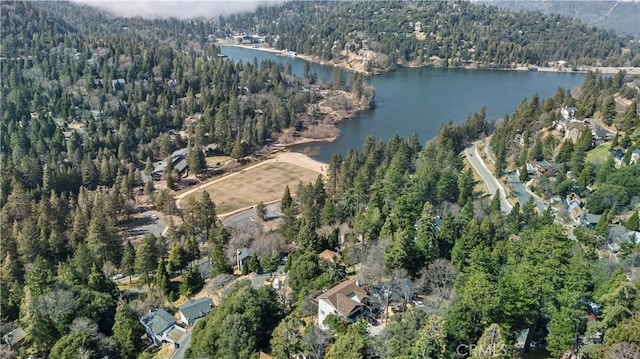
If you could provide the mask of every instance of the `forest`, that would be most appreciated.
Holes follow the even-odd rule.
[[[276,5],[266,5],[251,13],[235,14],[219,20],[217,36],[222,37],[243,33],[266,36],[266,42],[278,49],[285,49],[336,63],[349,62],[364,57],[364,70],[370,73],[384,72],[399,66],[443,66],[459,67],[473,65],[488,68],[512,68],[518,65],[548,66],[548,62],[565,61],[572,69],[584,65],[613,66],[638,66],[640,62],[640,46],[630,37],[620,37],[613,31],[586,25],[577,20],[557,15],[546,15],[536,12],[519,13],[466,1],[418,1],[414,2],[378,1],[373,5],[367,2],[350,1],[346,2],[288,2]]]
[[[176,208],[170,170],[166,188],[156,188],[149,178],[151,162],[167,158],[176,149],[187,148],[190,171],[202,170],[203,146],[215,144],[218,152],[241,158],[269,142],[284,130],[302,126],[307,108],[319,100],[311,85],[357,92],[364,89],[361,76],[348,83],[317,84],[313,76],[297,78],[273,62],[234,64],[218,56],[218,49],[207,42],[216,25],[202,21],[118,19],[81,5],[62,2],[2,2],[2,80],[0,145],[0,259],[0,335],[19,328],[26,334],[21,346],[0,345],[0,357],[95,358],[151,358],[158,348],[148,344],[140,318],[156,307],[175,313],[177,303],[207,288],[220,293],[210,314],[195,324],[186,357],[257,358],[261,351],[282,359],[301,353],[310,358],[418,358],[483,357],[484,351],[469,352],[471,346],[486,348],[493,357],[513,357],[514,353],[534,351],[558,357],[575,348],[586,358],[637,357],[640,353],[639,247],[629,244],[616,256],[607,255],[607,229],[616,219],[632,230],[638,230],[638,165],[631,163],[631,153],[639,147],[637,78],[623,73],[611,77],[590,72],[579,90],[560,89],[551,99],[525,98],[518,109],[498,123],[488,122],[483,108],[459,126],[444,122],[437,136],[425,144],[416,135],[384,141],[369,137],[362,148],[331,158],[327,178],[300,184],[293,195],[287,187],[280,202],[283,222],[272,232],[246,233],[226,228],[218,218],[215,199],[205,194]],[[504,216],[498,197],[485,196],[461,152],[472,142],[489,136],[497,158],[496,175],[522,167],[529,159],[558,160],[573,174],[538,180],[536,191],[546,197],[595,188],[585,207],[607,213],[602,225],[578,230],[571,237],[550,209],[539,214],[532,201],[516,205]],[[368,307],[378,313],[392,300],[400,308],[373,337],[365,320],[350,323],[335,315],[327,317],[327,332],[314,325],[318,294],[354,275],[369,292]],[[618,167],[609,152],[603,162],[593,164],[586,154],[595,144],[585,135],[574,143],[539,134],[560,118],[561,109],[567,106],[616,130],[616,142],[629,153]],[[179,223],[170,222],[165,234],[126,240],[122,228],[145,195],[155,210],[180,216]],[[243,271],[273,273],[282,264],[288,274],[287,291],[256,287],[232,274],[236,250],[246,246],[256,250]],[[141,285],[133,290],[114,278],[115,273],[140,277]],[[341,261],[328,261],[317,257],[323,250],[340,248]],[[633,61],[633,51],[617,55],[613,47],[607,61]],[[604,52],[613,34],[584,28],[586,34],[601,34]],[[210,278],[203,278],[198,266],[204,259],[211,267]],[[465,11],[462,25],[476,8],[466,3],[455,3]],[[233,16],[215,23],[230,27],[245,17]],[[597,57],[584,47],[576,61]],[[514,143],[517,134],[524,134],[525,150]],[[328,6],[361,9],[361,3]],[[303,5],[288,2],[283,8],[296,9]],[[402,7],[404,3],[390,2],[386,9]],[[447,3],[426,3],[424,9]]]

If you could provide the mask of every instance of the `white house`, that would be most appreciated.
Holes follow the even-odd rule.
[[[197,319],[201,318],[207,315],[213,308],[213,302],[211,298],[207,297],[205,297],[195,300],[188,300],[186,303],[179,307],[180,318],[182,323],[186,325],[193,325]]]
[[[160,345],[163,343],[176,343],[180,341],[181,337],[185,334],[185,330],[178,326],[174,317],[163,309],[153,309],[139,320],[144,327],[147,334],[147,338],[156,345]]]
[[[352,319],[358,316],[365,308],[364,300],[368,297],[368,293],[364,288],[360,287],[358,282],[354,279],[343,282],[326,291],[317,297],[318,305],[318,325],[323,329],[327,329],[323,322],[329,314],[337,314],[348,319]]]
[[[640,149],[635,149],[637,150],[633,150],[630,159],[630,164],[640,163]]]

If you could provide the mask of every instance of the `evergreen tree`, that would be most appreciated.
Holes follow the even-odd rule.
[[[135,315],[129,307],[126,301],[120,300],[116,309],[114,325],[112,329],[113,335],[112,337],[115,342],[117,352],[120,358],[127,359],[135,359],[141,348],[141,343],[140,338],[143,333],[143,329],[139,321],[135,319]]]
[[[154,286],[164,294],[168,294],[169,290],[169,275],[167,272],[166,266],[164,260],[159,260],[157,268],[154,277]]]

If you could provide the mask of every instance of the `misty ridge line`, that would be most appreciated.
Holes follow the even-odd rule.
[[[182,20],[195,19],[212,19],[222,15],[225,16],[235,13],[247,12],[256,10],[259,6],[269,4],[276,4],[284,2],[286,0],[139,0],[135,1],[113,0],[72,0],[72,2],[78,3],[104,10],[115,16],[122,17],[141,17],[150,19],[167,18],[174,18]]]

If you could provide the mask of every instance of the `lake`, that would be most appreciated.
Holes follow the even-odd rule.
[[[469,115],[479,111],[483,104],[487,109],[487,119],[497,119],[514,111],[524,98],[530,99],[536,92],[542,99],[553,95],[558,87],[570,89],[581,86],[585,74],[526,71],[482,70],[420,68],[404,68],[393,72],[367,77],[367,81],[376,88],[376,106],[374,110],[365,112],[339,125],[340,135],[335,142],[300,146],[291,149],[306,153],[321,161],[328,162],[334,153],[345,154],[351,147],[360,151],[367,135],[386,140],[397,134],[404,138],[415,132],[423,143],[435,136],[441,124],[445,122],[463,123]],[[285,64],[290,61],[294,75],[303,76],[304,60],[282,56],[272,53],[244,48],[223,46],[220,51],[234,61],[253,62],[254,58],[260,61],[268,59]],[[331,81],[334,69],[331,67],[310,63],[310,70],[321,80]]]

